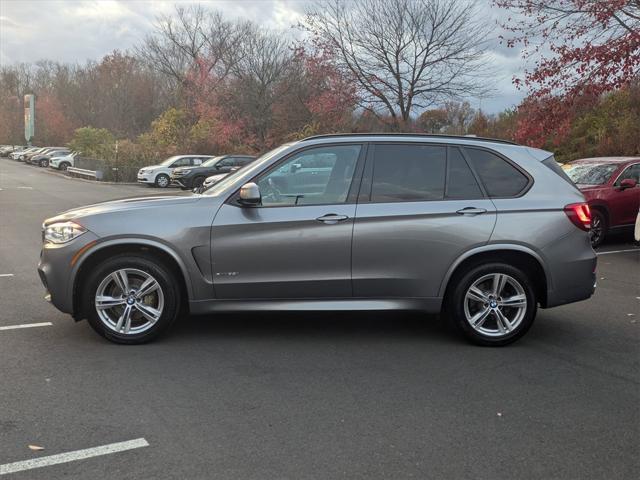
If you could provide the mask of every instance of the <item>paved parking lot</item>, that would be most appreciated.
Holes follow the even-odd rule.
[[[97,336],[84,322],[77,324],[45,302],[36,270],[41,241],[40,228],[43,218],[75,206],[128,196],[158,194],[157,190],[140,186],[100,185],[70,179],[0,158],[0,474],[15,462],[42,459],[42,463],[64,462],[22,471],[6,476],[17,479],[233,479],[308,478],[631,479],[640,476],[640,254],[627,237],[615,237],[600,249],[597,294],[589,301],[540,312],[536,323],[525,338],[511,347],[497,349],[473,347],[449,332],[439,318],[403,313],[248,315],[188,318],[178,322],[169,335],[150,345],[130,347],[113,345]],[[41,326],[16,329],[6,327],[44,322]],[[76,451],[105,446],[84,455]],[[29,445],[45,447],[42,451],[30,450]]]

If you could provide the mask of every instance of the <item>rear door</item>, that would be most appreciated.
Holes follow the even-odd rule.
[[[454,261],[466,250],[487,243],[496,221],[496,212],[492,201],[486,198],[476,177],[459,149],[454,146],[412,143],[381,143],[370,146],[357,208],[353,240],[352,280],[355,297],[437,297],[446,272]]]

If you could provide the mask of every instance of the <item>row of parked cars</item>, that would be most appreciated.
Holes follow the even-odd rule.
[[[74,160],[77,154],[66,147],[31,147],[6,145],[0,147],[0,156],[9,158],[29,164],[45,168],[50,167],[58,169],[63,171],[74,165]]]
[[[146,167],[139,170],[137,177],[137,182],[160,188],[166,188],[173,184],[185,190],[193,190],[199,193],[216,183],[230,173],[239,169],[253,161],[256,157],[249,155],[231,155],[218,156],[204,155],[184,155],[172,156],[159,164]]]

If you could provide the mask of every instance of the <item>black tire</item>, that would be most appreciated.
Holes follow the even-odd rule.
[[[606,236],[608,228],[608,222],[606,217],[604,213],[597,209],[592,209],[591,214],[591,223],[590,238],[592,247],[596,248],[602,244]]]
[[[157,188],[166,188],[171,184],[170,179],[168,175],[164,174],[157,174],[156,178],[154,183]]]
[[[123,254],[108,259],[93,267],[85,281],[82,296],[82,307],[88,321],[92,328],[100,335],[115,343],[124,344],[140,344],[148,342],[156,338],[168,329],[177,317],[180,311],[181,294],[179,285],[174,273],[167,266],[151,257],[134,254]],[[140,270],[152,276],[159,284],[163,294],[164,305],[159,319],[148,329],[142,332],[134,334],[126,334],[118,332],[108,327],[100,317],[95,306],[96,293],[99,286],[110,274],[124,268]]]
[[[207,177],[201,176],[197,176],[199,177],[195,177],[190,188],[188,189],[199,188],[200,188],[204,182],[206,178]]]
[[[452,277],[445,301],[445,311],[452,325],[470,341],[478,345],[487,346],[503,346],[514,342],[520,338],[532,327],[537,311],[537,301],[533,283],[525,272],[518,268],[504,263],[494,262],[473,266],[465,271],[457,273]],[[493,274],[506,274],[517,282],[523,289],[527,301],[523,317],[512,331],[497,337],[486,335],[476,330],[467,319],[465,311],[465,300],[467,292],[474,283],[484,277]],[[486,318],[490,321],[497,322],[496,316],[492,313]]]
[[[59,165],[59,169],[62,171],[66,171],[70,166],[70,163],[66,162],[61,162]]]
[[[46,159],[44,159],[39,162],[39,166],[42,168],[45,168],[49,166],[49,161]]]

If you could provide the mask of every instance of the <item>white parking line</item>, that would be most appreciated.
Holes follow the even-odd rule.
[[[26,189],[31,190],[34,188],[30,186],[18,186],[17,189]]]
[[[90,458],[149,446],[149,444],[143,437],[138,439],[110,444],[102,446],[48,456],[1,465],[0,466],[0,475],[2,475],[38,468]]]
[[[23,324],[4,326],[0,326],[0,331],[8,330],[21,329],[37,327],[50,326],[54,325],[50,322],[44,322],[40,323]]]
[[[636,249],[630,249],[611,251],[601,252],[597,252],[596,251],[597,255],[602,255],[619,253],[632,252],[640,252],[640,249],[634,248]]]
[[[0,277],[12,277],[15,275],[13,274],[0,274]]]

